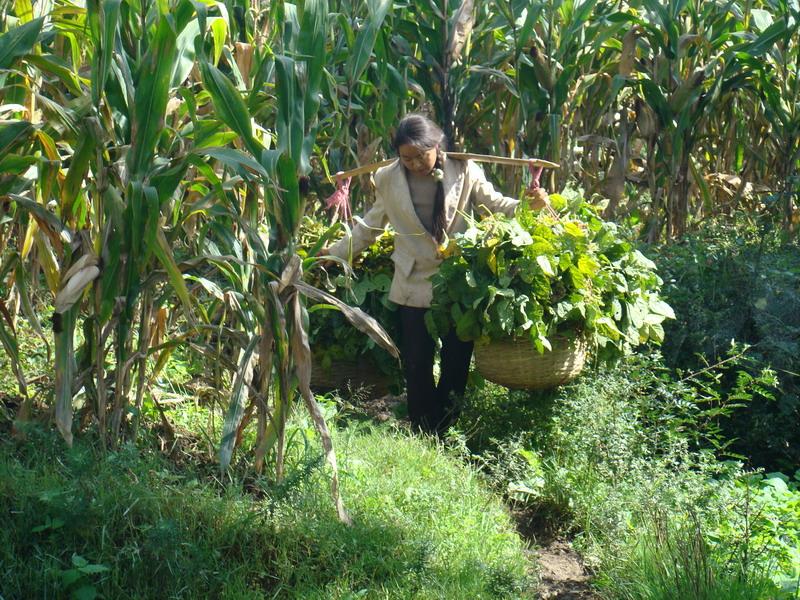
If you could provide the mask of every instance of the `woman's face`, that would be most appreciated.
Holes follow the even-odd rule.
[[[398,147],[398,154],[403,165],[410,171],[419,175],[424,175],[430,173],[433,169],[436,161],[438,146],[427,150],[419,148],[410,144],[404,144]]]

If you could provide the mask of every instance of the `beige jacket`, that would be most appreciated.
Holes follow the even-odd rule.
[[[332,246],[329,252],[335,256],[350,260],[375,240],[389,222],[396,232],[393,258],[395,270],[389,298],[397,304],[415,307],[429,307],[432,299],[432,285],[429,279],[437,270],[442,260],[436,242],[420,221],[413,206],[404,169],[399,160],[375,172],[376,201],[360,222],[352,229],[352,233]],[[496,191],[486,179],[482,169],[473,162],[445,158],[443,171],[444,175],[446,233],[450,236],[465,231],[468,225],[465,215],[470,215],[475,211],[484,213],[499,212],[512,216],[519,202]]]

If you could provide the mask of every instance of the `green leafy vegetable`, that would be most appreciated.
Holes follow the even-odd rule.
[[[309,277],[316,277],[315,285],[326,290],[351,306],[357,306],[378,321],[396,342],[398,333],[396,305],[388,299],[394,270],[391,257],[394,247],[394,233],[387,230],[370,246],[363,251],[354,262],[352,275],[336,271],[329,273],[314,270],[309,272]],[[376,343],[367,336],[352,327],[335,307],[323,304],[316,304],[309,307],[309,335],[314,363],[324,369],[335,369],[338,361],[354,361],[363,362],[370,368],[375,368],[388,377],[398,392],[402,377],[398,361],[386,352],[377,347]],[[326,231],[323,224],[306,218],[301,229],[301,244],[309,248]]]
[[[544,212],[538,214],[522,208],[514,219],[494,215],[472,225],[467,231],[450,240],[442,252],[444,259],[437,274],[433,278],[433,302],[426,320],[432,335],[443,335],[453,325],[459,338],[480,343],[507,338],[529,338],[540,352],[550,347],[553,336],[584,336],[594,348],[600,360],[610,361],[630,352],[638,345],[649,341],[661,343],[664,333],[662,321],[674,317],[672,309],[658,296],[662,282],[655,271],[655,265],[627,241],[616,224],[602,220],[597,210],[576,193],[551,195],[551,202],[560,213],[558,219]]]

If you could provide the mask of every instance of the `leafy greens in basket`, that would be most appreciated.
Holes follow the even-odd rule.
[[[388,298],[393,272],[391,257],[394,245],[393,231],[386,231],[357,257],[354,263],[352,276],[344,274],[337,268],[330,270],[329,274],[316,270],[308,273],[307,277],[314,278],[314,284],[325,289],[350,305],[357,306],[376,319],[393,339],[397,340],[396,307]],[[336,369],[336,363],[341,360],[363,362],[387,375],[396,388],[401,378],[399,362],[377,346],[374,341],[348,323],[342,314],[333,307],[322,304],[311,304],[309,308],[309,337],[315,364],[325,369]],[[308,219],[304,223],[302,240],[307,242],[305,246],[310,247],[326,229],[321,223]],[[339,231],[334,237],[340,237],[343,231]]]
[[[615,223],[603,221],[598,210],[574,193],[569,195],[551,195],[551,203],[559,214],[558,219],[544,211],[537,213],[521,207],[515,218],[493,215],[473,224],[465,233],[456,235],[441,249],[444,259],[437,274],[433,278],[433,303],[427,317],[428,329],[435,335],[443,334],[453,325],[459,338],[479,343],[510,338],[528,338],[540,353],[550,349],[554,336],[584,336],[602,360],[612,360],[632,351],[634,347],[648,341],[660,343],[664,337],[663,320],[674,317],[671,307],[659,298],[661,280],[655,272],[655,265],[629,242]]]

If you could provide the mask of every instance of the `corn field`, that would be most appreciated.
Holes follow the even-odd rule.
[[[13,367],[22,401],[18,420],[30,419],[36,402],[44,403],[68,445],[77,431],[92,428],[108,448],[137,437],[144,400],[159,401],[153,383],[178,347],[198,354],[217,375],[227,406],[219,459],[227,467],[245,426],[257,429],[254,468],[282,477],[285,421],[293,404],[301,401],[312,414],[335,474],[335,458],[322,414],[309,388],[310,364],[305,298],[337,305],[354,324],[396,355],[394,344],[374,320],[303,281],[303,271],[316,268],[318,259],[297,253],[297,235],[302,216],[321,212],[320,198],[333,192],[327,174],[388,157],[393,126],[406,111],[425,110],[441,123],[454,150],[550,159],[561,164],[547,183],[553,191],[572,181],[609,199],[608,216],[636,215],[649,242],[678,238],[699,220],[733,210],[768,211],[788,229],[795,222],[800,181],[800,4],[798,0],[476,1],[307,0],[303,2],[70,0],[2,0],[0,22],[0,341]],[[54,372],[47,393],[35,396],[21,364],[16,331],[23,318],[48,345]],[[522,184],[519,172],[499,170],[492,174],[514,190]],[[368,185],[354,183],[356,205],[369,202]]]

